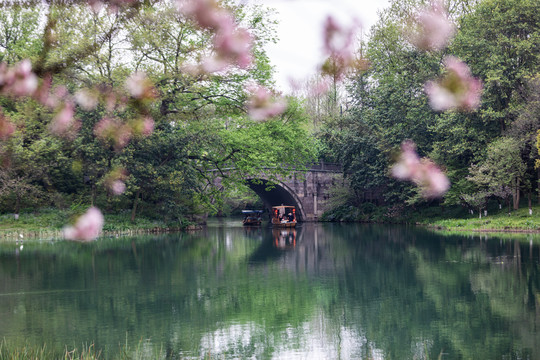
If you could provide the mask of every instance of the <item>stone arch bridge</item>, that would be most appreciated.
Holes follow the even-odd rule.
[[[267,176],[263,174],[255,178],[247,179],[247,184],[262,200],[266,209],[270,212],[272,206],[282,205],[294,205],[297,210],[297,220],[303,222],[312,222],[317,221],[326,210],[329,210],[329,201],[332,195],[331,189],[344,183],[341,166],[336,164],[322,163],[316,163],[306,170],[293,172],[290,176],[285,178],[279,176],[277,180],[269,181]]]

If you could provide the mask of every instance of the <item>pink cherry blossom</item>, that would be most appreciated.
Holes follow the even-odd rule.
[[[323,34],[324,51],[328,56],[327,60],[322,64],[321,69],[323,74],[333,76],[336,80],[341,80],[346,72],[352,64],[354,60],[353,43],[356,30],[358,26],[357,21],[349,28],[342,27],[332,16],[328,16],[325,23]]]
[[[87,111],[92,110],[96,108],[98,104],[98,97],[95,91],[91,91],[87,89],[81,89],[75,93],[74,98],[77,103],[82,108]]]
[[[122,194],[126,189],[126,186],[124,182],[120,180],[115,180],[111,185],[111,192],[112,190],[113,194],[118,195]]]
[[[326,76],[319,79],[311,86],[309,91],[312,97],[313,96],[318,96],[324,94],[328,92],[332,84],[332,83],[331,79]]]
[[[482,89],[482,84],[480,80],[473,77],[467,65],[455,57],[450,56],[445,58],[445,75],[437,81],[428,81],[425,86],[425,91],[428,96],[431,107],[435,110],[440,111],[444,111],[452,109],[459,109],[469,111],[479,108]]]
[[[214,47],[218,55],[218,58],[220,58],[231,63],[236,63],[241,68],[246,68],[251,64],[252,58],[251,54],[252,42],[252,38],[250,33],[246,29],[227,26],[219,29],[214,38]]]
[[[154,87],[152,83],[145,73],[140,72],[136,72],[127,78],[125,84],[126,89],[132,97],[140,100],[147,99],[151,99],[155,98],[155,91]]]
[[[104,218],[100,210],[95,207],[92,207],[87,210],[87,212],[78,218],[74,226],[67,227],[63,229],[64,237],[69,240],[84,241],[91,241],[96,239],[99,235],[103,227],[104,222]]]
[[[74,114],[74,106],[71,102],[66,102],[53,119],[49,127],[50,131],[54,134],[58,135],[62,135],[66,133],[72,125],[74,120],[73,118]]]
[[[138,1],[139,0],[108,0],[104,1],[96,0],[87,0],[88,3],[92,10],[97,13],[105,6],[107,5],[110,11],[114,13],[118,12],[119,9],[125,6],[131,5],[132,4]]]
[[[154,125],[155,125],[153,118],[149,116],[147,116],[143,117],[137,118],[129,122],[130,127],[131,125],[133,135],[136,135],[147,136],[151,135],[154,129]]]
[[[32,68],[30,60],[26,59],[18,63],[14,68],[13,82],[11,85],[12,90],[14,94],[20,96],[29,95],[33,93],[37,88],[38,84],[38,79],[36,75],[32,72]]]
[[[225,59],[217,56],[208,57],[201,60],[200,65],[192,68],[195,70],[194,75],[199,75],[207,73],[212,73],[224,70],[226,68],[229,66],[229,62]]]
[[[22,61],[9,68],[6,63],[0,63],[0,92],[8,95],[20,97],[25,96],[30,96],[38,89],[38,78],[32,71],[31,62],[27,59]]]
[[[215,0],[177,0],[179,11],[193,19],[201,28],[210,29],[218,29],[229,25],[229,24],[234,22],[230,13],[219,6]]]
[[[260,121],[266,120],[266,119],[280,115],[286,109],[287,105],[283,99],[277,99],[271,91],[262,86],[255,86],[250,89],[252,94],[248,102],[248,114],[253,120]]]
[[[252,62],[252,57],[251,52],[253,40],[251,35],[248,30],[237,26],[231,13],[227,10],[223,8],[214,0],[179,0],[178,5],[181,12],[192,19],[202,28],[214,31],[213,44],[216,55],[202,59],[200,66],[186,66],[187,72],[197,75],[203,73],[210,73],[223,70],[231,64],[235,64],[241,68],[247,68]]]
[[[402,151],[400,155],[399,160],[391,169],[392,176],[401,180],[408,180],[413,182],[417,185],[421,187],[422,195],[427,198],[441,197],[448,190],[450,183],[445,174],[441,171],[439,167],[430,160],[426,158],[420,159],[416,152],[416,145],[411,141],[405,141],[401,147]]]
[[[128,175],[127,171],[123,168],[115,168],[108,173],[104,178],[104,183],[105,187],[109,189],[111,193],[115,195],[119,195],[123,193],[126,188],[125,181]]]
[[[352,47],[356,30],[357,24],[347,29],[341,26],[332,16],[328,16],[325,22],[323,30],[323,39],[324,49],[327,54],[330,55],[336,54],[344,56],[350,56],[352,53]]]
[[[116,150],[119,150],[123,148],[128,144],[132,137],[132,128],[117,118],[104,117],[96,124],[94,128],[94,132],[98,137],[104,141],[108,142],[112,142]]]
[[[149,117],[145,117],[143,121],[142,122],[142,128],[141,133],[143,136],[147,136],[151,135],[154,129],[154,125],[155,125],[153,118]]]
[[[418,13],[413,26],[416,29],[410,37],[411,42],[418,48],[424,50],[442,50],[455,32],[455,26],[450,20],[444,8],[443,3],[440,1],[433,1],[431,5],[423,9]]]

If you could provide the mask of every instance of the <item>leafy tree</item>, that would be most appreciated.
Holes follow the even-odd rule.
[[[12,6],[9,11],[0,11],[0,62],[5,62],[9,64],[13,64],[24,59],[36,59],[42,47],[42,42],[39,36],[39,10],[33,7],[17,6]]]
[[[472,13],[466,15],[461,18],[459,30],[451,47],[452,51],[469,65],[473,73],[480,77],[484,83],[484,91],[480,114],[482,122],[496,135],[501,134],[517,118],[516,107],[524,102],[526,98],[525,88],[529,77],[533,76],[539,72],[540,62],[538,55],[540,48],[540,3],[533,0],[487,0],[479,3]]]
[[[522,151],[522,157],[527,165],[527,171],[526,176],[527,180],[531,186],[529,193],[533,191],[535,179],[539,179],[540,169],[537,164],[539,158],[537,136],[540,126],[540,78],[538,74],[527,82],[526,90],[526,101],[523,105],[519,107],[518,115],[515,121],[509,127],[507,134],[520,142]],[[537,192],[540,200],[540,182],[537,181]]]
[[[503,194],[511,193],[513,196],[513,205],[514,209],[519,209],[520,189],[520,184],[526,171],[526,166],[521,157],[520,143],[516,140],[512,138],[503,137],[490,144],[487,150],[487,156],[485,160],[478,165],[474,165],[470,167],[471,175],[469,179],[479,186],[484,190],[488,190],[492,194],[500,194],[500,189],[503,189]],[[504,190],[509,189],[509,191]]]

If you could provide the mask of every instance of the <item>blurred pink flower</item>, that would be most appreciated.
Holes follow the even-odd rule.
[[[98,104],[98,97],[95,91],[93,91],[86,89],[81,89],[75,93],[74,98],[75,100],[83,109],[88,111],[96,108]]]
[[[132,128],[117,118],[104,117],[95,125],[94,130],[95,135],[104,141],[110,141],[113,143],[116,150],[119,150],[123,148],[128,144],[131,139],[132,135]]]
[[[42,104],[52,108],[57,105],[50,98],[50,92],[52,84],[52,78],[50,75],[46,75],[38,86],[33,95],[36,100]]]
[[[145,117],[142,123],[142,132],[141,130],[142,135],[147,136],[151,135],[154,129],[155,122],[154,122],[153,118],[149,117]]]
[[[119,195],[121,194],[126,190],[126,186],[124,182],[120,180],[117,180],[113,182],[111,186],[111,191],[114,193],[112,194]]]
[[[261,121],[280,115],[287,107],[286,101],[282,99],[277,99],[271,91],[262,86],[256,86],[251,89],[252,94],[248,102],[248,114],[254,121]]]
[[[241,68],[246,68],[251,64],[252,58],[251,54],[252,42],[252,36],[246,29],[228,26],[218,29],[214,38],[214,47],[218,55],[218,59],[222,59],[229,63],[236,63]]]
[[[200,27],[214,31],[213,45],[216,52],[216,56],[209,57],[202,60],[200,66],[185,67],[189,70],[188,72],[196,75],[202,73],[209,73],[224,70],[228,65],[235,64],[242,68],[246,68],[251,64],[252,60],[251,52],[253,40],[251,34],[244,28],[238,27],[232,14],[227,10],[223,8],[214,0],[178,0],[177,2],[180,11],[195,21]]]
[[[126,89],[132,97],[140,100],[147,99],[151,99],[155,98],[155,91],[154,87],[152,83],[145,73],[140,72],[136,72],[127,78],[125,84]]]
[[[234,22],[230,13],[219,6],[215,0],[177,0],[179,11],[193,19],[200,27],[208,29],[218,29]]]
[[[357,25],[356,24],[352,27],[348,29],[343,28],[332,16],[328,16],[324,24],[323,41],[325,52],[329,55],[337,54],[338,55],[352,56],[352,46]]]
[[[353,58],[346,58],[336,55],[330,55],[326,60],[321,67],[321,72],[323,76],[332,78],[337,81],[341,81],[344,77],[348,71],[353,63]]]
[[[338,24],[332,16],[328,16],[325,22],[323,36],[324,51],[328,56],[327,60],[323,63],[321,69],[324,75],[331,75],[336,79],[340,80],[354,61],[353,44],[355,33],[358,26],[356,21],[354,25],[347,29]]]
[[[225,59],[215,56],[211,57],[208,57],[201,60],[200,65],[192,68],[196,70],[193,74],[198,75],[206,73],[211,73],[220,71],[225,69],[229,64]]]
[[[425,8],[419,12],[414,22],[415,29],[410,37],[412,43],[418,48],[424,50],[440,50],[444,48],[449,40],[455,34],[455,27],[448,17],[441,0],[432,1],[431,5]]]
[[[15,65],[14,69],[13,82],[11,85],[12,90],[15,95],[21,96],[30,95],[37,89],[38,85],[38,79],[36,75],[32,72],[32,68],[30,60],[26,59]]]
[[[114,195],[119,195],[123,193],[126,189],[125,181],[128,175],[127,171],[123,168],[115,168],[108,173],[104,178],[104,183],[105,187],[109,189]]]
[[[139,0],[102,0],[104,1],[96,0],[87,0],[87,2],[93,11],[97,13],[98,12],[105,6],[108,6],[109,11],[116,13],[120,8],[125,6],[130,5],[138,1]]]
[[[402,151],[399,158],[398,162],[394,164],[391,170],[392,176],[401,180],[408,180],[413,182],[417,185],[421,187],[422,195],[427,198],[441,197],[449,189],[450,183],[445,174],[441,171],[439,167],[430,160],[426,158],[420,159],[416,152],[416,145],[411,141],[404,141],[401,146]]]
[[[99,235],[103,227],[104,222],[104,218],[100,210],[95,207],[92,207],[87,210],[87,212],[79,217],[76,222],[74,226],[67,227],[63,229],[64,237],[69,240],[84,241],[91,241],[96,239]]]
[[[155,125],[153,118],[149,116],[148,116],[137,118],[129,122],[129,124],[132,128],[132,132],[134,135],[138,135],[147,136],[151,135],[154,129],[154,125]]]
[[[30,96],[38,89],[38,78],[32,71],[31,62],[27,59],[22,61],[9,68],[6,63],[0,63],[0,87],[1,93],[18,97],[23,96]]]
[[[69,102],[65,102],[61,108],[53,119],[48,129],[53,133],[57,135],[63,135],[72,127],[74,120],[73,118],[74,114],[74,107],[73,103]]]
[[[474,110],[479,108],[482,89],[482,84],[480,80],[473,77],[468,67],[465,63],[454,57],[450,56],[445,58],[446,73],[442,78],[437,81],[428,81],[425,86],[425,91],[428,96],[431,106],[434,110],[443,111],[451,109]]]

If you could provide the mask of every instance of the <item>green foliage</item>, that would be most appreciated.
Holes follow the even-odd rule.
[[[540,51],[540,4],[533,0],[489,0],[480,2],[473,12],[464,16],[460,20],[460,27],[452,46],[452,51],[469,65],[473,73],[484,81],[484,91],[480,115],[483,122],[488,128],[502,132],[515,120],[518,115],[515,111],[516,107],[524,101],[522,90],[525,86],[528,78],[539,72],[540,68],[540,59],[537,55]]]
[[[406,34],[411,15],[424,5],[425,1],[407,0],[395,0],[382,12],[367,41],[362,43],[362,55],[370,61],[369,70],[352,74],[347,89],[350,100],[344,115],[335,115],[333,121],[326,121],[317,135],[322,144],[318,145],[326,158],[335,159],[343,165],[345,175],[350,182],[352,205],[368,201],[382,202],[420,207],[429,205],[410,184],[398,183],[389,176],[389,167],[396,158],[396,153],[402,141],[409,139],[415,142],[420,156],[428,156],[446,172],[452,185],[442,201],[446,206],[463,205],[466,197],[472,202],[480,188],[491,191],[483,197],[495,196],[504,197],[501,188],[511,188],[516,202],[520,191],[532,193],[538,180],[538,171],[533,167],[537,158],[536,137],[539,129],[537,100],[538,84],[535,80],[540,68],[540,2],[527,0],[490,0],[474,2],[457,0],[446,2],[450,17],[458,24],[456,35],[447,49],[437,52],[420,52],[412,46]],[[424,90],[425,82],[441,75],[443,58],[447,55],[457,56],[469,65],[474,76],[478,77],[485,83],[480,111],[436,113],[430,108]],[[467,177],[477,178],[480,166],[482,173],[490,173],[481,186],[470,182]],[[506,139],[503,144],[499,140],[502,135]]]
[[[122,12],[94,12],[84,4],[17,7],[1,7],[0,58],[11,63],[24,58],[31,58],[37,74],[51,76],[53,86],[64,86],[73,94],[82,88],[98,89],[102,95],[111,97],[110,88],[116,88],[122,97],[127,76],[135,72],[144,72],[155,85],[156,101],[145,108],[143,113],[155,119],[155,131],[150,137],[134,136],[126,147],[121,148],[96,137],[94,127],[105,116],[116,117],[124,121],[131,121],[141,105],[130,101],[124,109],[101,104],[94,111],[76,107],[76,117],[83,124],[75,140],[52,136],[48,129],[55,113],[31,100],[14,101],[5,97],[0,98],[1,107],[17,126],[17,133],[9,140],[0,142],[1,177],[0,182],[0,212],[18,212],[22,207],[39,208],[44,206],[69,207],[71,203],[94,205],[109,213],[123,213],[131,209],[131,222],[138,221],[140,216],[183,227],[201,214],[214,211],[222,195],[214,186],[216,176],[224,176],[226,185],[231,188],[244,184],[245,179],[264,171],[273,176],[288,173],[294,168],[301,168],[314,159],[314,151],[305,126],[307,118],[301,105],[292,98],[286,112],[280,117],[264,123],[254,123],[246,117],[247,84],[256,83],[271,87],[273,70],[264,46],[276,41],[274,13],[266,7],[227,4],[239,23],[248,28],[253,36],[254,65],[244,70],[232,66],[225,71],[197,76],[186,70],[186,65],[197,63],[211,52],[211,33],[198,27],[178,13],[174,4],[149,2]],[[110,173],[126,170],[126,192],[115,197],[107,183]],[[220,172],[224,168],[233,169],[227,173]]]
[[[12,6],[9,11],[0,11],[0,24],[2,24],[0,28],[0,62],[6,62],[10,65],[25,59],[35,60],[42,48],[41,38],[39,36],[39,10],[33,7],[17,6]]]

